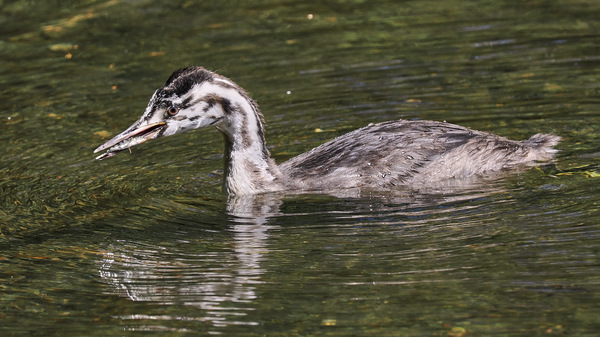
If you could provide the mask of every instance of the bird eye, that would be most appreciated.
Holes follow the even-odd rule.
[[[167,113],[171,116],[172,116],[176,115],[179,111],[179,108],[176,106],[172,106],[167,109]]]

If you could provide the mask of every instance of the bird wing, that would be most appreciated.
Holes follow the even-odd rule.
[[[437,160],[447,152],[464,144],[481,133],[459,126],[441,122],[409,121],[401,120],[370,125],[343,135],[279,165],[283,174],[298,182],[299,188],[310,189],[347,188],[366,186],[376,186],[387,187],[404,184],[431,162]]]

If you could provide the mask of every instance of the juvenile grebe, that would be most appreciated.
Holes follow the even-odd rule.
[[[495,135],[443,122],[398,120],[369,125],[341,136],[276,166],[266,146],[264,135],[263,117],[256,104],[245,91],[229,79],[199,67],[187,67],[174,72],[162,88],[156,90],[141,118],[127,129],[99,147],[94,152],[108,150],[95,159],[103,159],[151,139],[171,135],[192,129],[214,126],[225,136],[225,152],[224,190],[229,194],[242,195],[284,190],[326,190],[364,187],[390,189],[398,186],[433,185],[443,180],[462,179],[486,173],[551,159],[556,152],[552,147],[559,142],[560,137],[548,134],[537,134],[525,141],[514,141]]]

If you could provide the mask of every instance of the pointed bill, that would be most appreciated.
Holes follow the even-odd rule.
[[[114,137],[94,150],[94,154],[107,149],[106,153],[100,155],[95,159],[100,160],[114,156],[117,153],[125,150],[154,138],[158,135],[160,131],[164,129],[166,122],[160,122],[139,127],[135,124],[123,132]]]

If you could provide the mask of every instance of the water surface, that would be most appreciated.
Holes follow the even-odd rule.
[[[384,336],[554,335],[593,336],[600,330],[599,195],[598,189],[599,127],[599,3],[589,0],[515,3],[511,1],[370,1],[310,2],[256,1],[244,2],[103,1],[7,1],[0,11],[1,158],[0,175],[0,332],[5,336],[137,335]],[[223,143],[216,130],[201,130],[146,143],[102,162],[94,161],[93,149],[138,119],[151,95],[177,67],[203,65],[237,81],[258,101],[268,123],[267,140],[278,163],[346,132],[370,123],[400,118],[443,120],[521,140],[539,131],[563,136],[557,162],[461,188],[442,186],[430,191],[401,190],[391,194],[379,191],[357,195],[272,195],[254,199],[228,199],[220,192]]]

